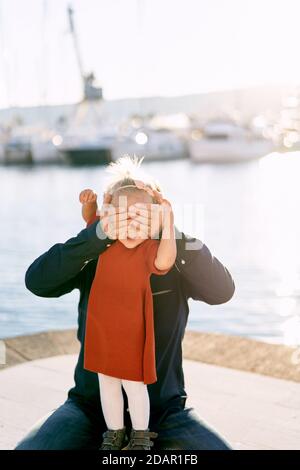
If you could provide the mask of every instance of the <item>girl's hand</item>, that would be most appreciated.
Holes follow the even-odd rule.
[[[170,201],[165,198],[163,198],[161,194],[158,191],[154,190],[153,191],[157,200],[160,205],[162,218],[161,221],[161,227],[163,230],[166,229],[172,229],[172,228],[174,224],[174,215],[172,207]]]
[[[97,194],[91,189],[85,189],[80,193],[79,198],[80,203],[84,205],[86,204],[95,203],[97,202]]]
[[[97,207],[97,194],[93,192],[94,191],[90,189],[86,189],[81,192],[79,196],[79,200],[82,205],[82,216],[85,221],[89,225],[94,218],[96,213]]]

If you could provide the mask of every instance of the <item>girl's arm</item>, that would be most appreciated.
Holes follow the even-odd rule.
[[[154,262],[157,269],[161,270],[170,269],[174,264],[176,260],[177,252],[176,240],[174,222],[174,216],[171,204],[168,200],[161,198],[160,201],[162,213],[162,225],[161,238],[158,249],[156,258]]]
[[[97,203],[97,194],[92,191],[94,190],[89,189],[85,189],[80,193],[79,198],[80,203],[81,201],[82,207],[82,216],[85,221],[88,225],[97,219],[95,219],[95,218],[98,206]]]

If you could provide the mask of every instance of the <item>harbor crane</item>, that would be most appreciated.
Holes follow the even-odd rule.
[[[74,10],[70,4],[67,9],[69,24],[70,32],[72,36],[73,40],[76,57],[79,70],[83,86],[84,100],[91,101],[98,100],[102,100],[103,96],[102,88],[95,86],[95,76],[93,72],[87,74],[85,73],[79,47],[78,37],[75,25],[74,16]]]

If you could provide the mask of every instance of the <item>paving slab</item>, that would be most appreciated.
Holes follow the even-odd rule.
[[[234,449],[300,449],[300,383],[257,374],[184,359],[183,363],[186,389],[188,396],[186,406],[193,406],[202,420],[227,439]],[[63,403],[67,397],[67,391],[74,385],[73,375],[77,357],[76,353],[25,362],[0,371],[0,449],[12,449],[34,423]]]

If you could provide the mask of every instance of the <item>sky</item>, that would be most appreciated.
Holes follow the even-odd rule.
[[[93,70],[104,91],[105,99],[113,99],[142,96],[171,96],[258,85],[290,83],[295,84],[300,83],[300,66],[298,46],[300,41],[299,19],[300,15],[300,0],[69,0],[0,0],[0,108],[12,106],[33,106],[43,104],[60,104],[77,102],[82,96],[81,82],[72,40],[69,30],[66,11],[68,3],[73,6],[82,60],[86,72]]]

